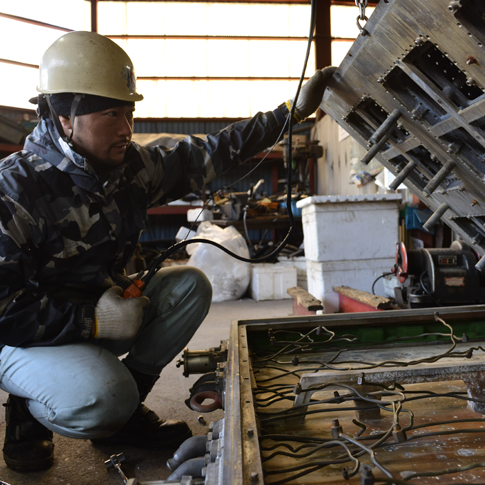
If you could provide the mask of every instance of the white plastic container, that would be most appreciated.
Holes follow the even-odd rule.
[[[277,263],[275,264],[261,263],[263,264],[251,264],[251,273],[250,290],[251,298],[257,301],[266,300],[278,300],[291,298],[287,292],[288,288],[297,286],[297,270],[295,266]]]
[[[189,209],[187,212],[187,221],[190,222],[199,221],[197,222],[208,221],[213,220],[213,213],[211,210],[205,209],[195,208],[197,209]]]
[[[333,291],[333,287],[340,286],[348,286],[354,289],[362,290],[371,293],[373,284],[376,279],[384,273],[389,273],[394,264],[394,257],[390,258],[386,258],[369,260],[356,260],[325,262],[316,262],[307,260],[307,270],[308,292],[316,298],[323,302],[325,313],[335,313],[339,311],[339,295]],[[375,284],[375,292],[377,295],[384,296],[383,277]]]
[[[291,257],[278,255],[279,264],[291,266],[295,266],[297,271],[297,286],[306,290],[308,289],[307,278],[306,257],[302,256]]]
[[[314,262],[354,260],[394,257],[395,253],[395,244],[399,239],[399,205],[401,201],[401,194],[376,194],[372,195],[336,196],[315,196],[306,198],[297,202],[297,207],[302,209],[302,218],[306,259]]]
[[[196,236],[196,232],[186,227],[182,226],[181,226],[175,237],[175,242],[179,242],[183,240],[188,240]]]

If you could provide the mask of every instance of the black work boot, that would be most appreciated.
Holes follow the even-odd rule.
[[[97,445],[119,445],[123,444],[135,446],[143,448],[155,448],[159,449],[177,447],[188,438],[192,436],[192,433],[186,422],[173,420],[165,421],[159,418],[158,415],[143,404],[139,404],[134,413],[128,421],[120,430],[110,437],[90,440]]]
[[[95,444],[102,445],[113,445],[124,444],[136,446],[144,448],[156,448],[160,449],[172,447],[177,447],[188,438],[192,436],[192,433],[186,422],[172,420],[166,421],[162,419],[153,411],[141,403],[145,400],[147,396],[160,376],[144,374],[133,369],[127,366],[135,380],[140,397],[140,403],[135,411],[123,428],[110,437],[90,440]]]
[[[27,407],[24,399],[10,394],[7,403],[3,405],[6,407],[6,429],[3,453],[5,463],[11,469],[22,472],[30,472],[44,470],[50,468],[53,463],[53,457],[54,445],[52,441],[53,433],[36,420],[31,414]]]

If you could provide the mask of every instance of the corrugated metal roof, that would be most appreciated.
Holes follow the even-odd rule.
[[[193,134],[204,134],[216,132],[224,128],[228,125],[228,121],[210,121],[204,120],[198,121],[194,120],[188,121],[145,121],[141,122],[135,120],[134,127],[134,133],[161,133],[184,134],[188,135]]]

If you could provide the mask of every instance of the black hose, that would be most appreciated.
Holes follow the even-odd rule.
[[[207,435],[203,435],[199,436],[194,436],[184,441],[174,454],[172,458],[167,461],[167,466],[172,472],[176,470],[185,462],[193,458],[204,456],[206,452]]]
[[[429,272],[426,270],[421,274],[419,279],[421,286],[423,290],[434,302],[437,306],[442,306],[440,302],[434,297],[426,287],[424,284],[423,278],[425,277],[423,276]]]
[[[185,475],[191,476],[193,478],[199,478],[203,477],[202,473],[202,469],[206,466],[205,457],[199,457],[197,458],[193,458],[185,462],[181,465],[168,477],[168,481],[173,480],[179,480]]]
[[[244,262],[255,263],[265,262],[279,254],[286,245],[288,240],[294,231],[294,218],[291,207],[292,155],[292,128],[297,102],[303,82],[312,44],[316,21],[316,0],[311,0],[311,17],[307,48],[303,67],[296,93],[293,102],[287,121],[289,123],[288,136],[288,149],[287,186],[287,198],[286,202],[287,208],[287,212],[289,219],[290,227],[282,242],[271,253],[259,258],[253,259],[240,256],[221,245],[213,241],[205,239],[197,239],[183,240],[164,251],[161,254],[152,264],[151,268],[141,279],[146,285],[150,281],[154,274],[161,268],[163,261],[180,249],[190,244],[197,243],[204,243],[212,245],[220,249],[236,259]]]

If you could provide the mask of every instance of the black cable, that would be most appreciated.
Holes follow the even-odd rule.
[[[483,400],[470,397],[467,397],[459,395],[461,393],[446,393],[440,394],[436,393],[431,396],[418,396],[407,398],[406,401],[409,402],[422,399],[433,397],[448,397],[460,400],[463,400],[471,402],[485,404],[485,401]]]
[[[384,401],[368,397],[368,395],[364,395],[351,386],[345,384],[333,382],[330,382],[317,387],[313,387],[307,391],[321,391],[331,386],[345,389],[352,392],[354,394],[336,398],[334,397],[326,400],[312,401],[297,405],[285,410],[271,413],[256,413],[260,416],[273,416],[270,418],[260,419],[261,423],[274,421],[283,418],[320,413],[325,413],[335,411],[344,411],[356,409],[356,407],[350,408],[328,408],[311,411],[306,410],[301,413],[295,413],[295,410],[304,409],[313,406],[323,404],[334,401],[341,398],[344,400],[359,400],[375,404],[368,409],[374,408],[377,405],[385,410],[390,411],[383,405],[391,405],[395,404],[395,401]],[[400,396],[403,402],[406,399],[403,393],[395,391],[386,393],[389,396]],[[369,395],[376,394],[378,393],[369,393]]]
[[[342,446],[343,443],[334,439],[332,439],[325,443],[319,444],[312,447],[312,449],[304,453],[293,453],[281,451],[275,452],[268,456],[263,456],[263,462],[268,461],[272,459],[277,456],[284,456],[297,459],[302,458],[306,458],[323,449],[333,447],[338,445]],[[350,450],[346,447],[345,447],[348,451],[350,457]],[[308,449],[309,445],[303,445]],[[302,446],[300,449],[304,448]]]
[[[289,354],[295,351],[301,351],[311,347],[315,350],[315,346],[317,348],[331,341],[335,342],[342,341],[350,342],[351,343],[358,339],[354,335],[348,334],[342,335],[336,339],[334,339],[335,333],[320,325],[311,330],[306,334],[302,336],[301,332],[289,331],[280,331],[272,332],[271,339],[271,346],[279,344],[287,344],[283,348],[272,354],[264,358],[262,357],[258,357],[253,360],[253,364],[255,367],[260,366],[262,362],[274,361],[275,357],[281,354]],[[273,340],[274,336],[281,332],[300,335],[300,339],[292,341],[279,341]],[[320,341],[316,342],[310,339],[310,335],[315,331],[318,335],[323,332],[331,336],[330,338],[324,341]],[[305,338],[309,338],[310,342],[299,343]],[[287,351],[285,350],[293,346],[297,346],[298,348],[294,348]],[[343,351],[341,350],[337,355]]]
[[[276,482],[268,482],[268,485],[281,485],[295,479],[309,474],[322,468],[326,466],[337,464],[344,463],[349,460],[347,455],[341,455],[332,461],[333,462],[327,461],[307,464],[314,467],[312,469]],[[387,439],[392,433],[392,428],[390,428],[380,439],[368,447],[369,450],[380,447]],[[281,473],[286,473],[290,471],[304,468],[304,465],[299,467],[293,467],[290,469],[279,469],[278,471],[266,472],[267,475]],[[363,450],[353,454],[355,458],[363,455],[367,452]]]
[[[310,335],[315,332],[315,333],[321,328],[325,328],[320,326],[311,330],[306,334],[301,336],[301,338],[295,341],[289,342],[289,345],[286,346],[271,356],[267,358],[260,358],[256,361],[259,363],[271,360],[282,353],[289,347],[293,345],[297,344],[305,338],[309,338]],[[333,332],[329,332],[329,331],[325,329],[327,333],[335,335]],[[301,333],[298,334],[301,335]]]
[[[377,278],[374,281],[372,285],[372,294],[375,295],[375,290],[374,292],[375,285],[380,279],[386,276],[394,274],[395,273],[390,272],[389,273],[385,273],[381,275]]]
[[[375,458],[374,449],[388,445],[384,442],[390,437],[390,431],[387,431],[379,440],[368,447],[359,442],[363,439],[357,441],[353,438],[342,434],[339,436],[362,449],[361,453],[349,452],[347,459],[341,455],[331,462],[329,461],[309,463],[302,465],[270,472],[266,472],[267,475],[286,473],[312,467],[312,469],[306,471],[305,475],[309,474],[325,466],[342,463],[348,461],[348,457],[356,457],[361,456],[365,453],[370,454],[373,462],[378,468],[389,476],[392,480],[380,479],[375,483],[381,483],[408,484],[408,480],[424,476],[430,477],[461,472],[478,467],[485,467],[485,464],[477,463],[461,467],[447,469],[436,472],[420,472],[410,475],[403,480],[393,478],[389,471],[380,465]],[[441,434],[459,434],[462,432],[472,432],[485,431],[482,429],[472,429],[470,430],[452,430],[445,432],[430,433],[417,435],[408,439],[418,439],[422,437],[438,436]],[[319,439],[320,443],[316,448],[314,452],[329,446],[331,443],[335,443],[335,440],[327,439]],[[268,461],[278,455],[282,455],[297,458],[290,453],[282,452],[277,452],[263,461]],[[303,449],[312,443],[308,443],[307,445],[303,445],[295,450],[290,446],[286,444],[281,444],[278,446],[284,446],[295,451]],[[281,481],[269,483],[274,484],[286,483],[286,481]],[[376,435],[363,438],[366,439],[374,439]],[[393,446],[397,446],[405,443],[392,443]],[[304,475],[300,474],[291,478],[291,480]],[[295,441],[293,436],[289,436],[288,438]],[[266,437],[265,439],[275,439],[272,437]],[[283,435],[282,439],[288,439]],[[305,457],[301,454],[300,457]]]
[[[360,441],[370,439],[376,439],[376,435],[358,438],[358,441],[354,438],[341,434],[342,438],[359,447],[366,453],[371,454],[371,459],[375,465],[390,477],[390,472],[377,462],[373,450],[382,446],[388,446],[385,442],[391,433],[389,431],[381,435],[379,440],[368,447],[364,446]],[[466,466],[443,470],[436,472],[428,472],[416,473],[405,478],[403,482],[422,476],[435,476],[452,473],[456,473],[479,467],[485,467],[483,464],[474,464]],[[329,447],[335,440],[327,439],[319,439],[319,444],[310,452],[297,456],[292,456],[292,453],[280,452],[276,452],[269,456],[265,457],[264,461],[268,461],[276,456],[282,455],[294,458],[305,457],[321,449]],[[340,456],[331,463],[327,462],[308,463],[300,466],[270,472],[267,474],[274,474],[285,473],[311,467],[322,467],[331,464],[337,464],[342,463],[343,458],[346,462],[345,457]],[[408,437],[407,441],[418,439],[425,437],[438,436],[445,434],[454,434],[478,432],[484,432],[485,430],[481,428],[475,429],[451,430],[442,432],[420,434],[412,437]],[[294,453],[307,447],[311,447],[311,441],[295,449],[293,449],[289,444],[283,443],[272,447],[272,449],[282,446],[292,450]],[[292,436],[277,435],[262,438],[275,440],[279,438],[295,441],[302,441],[302,438],[296,439]],[[381,483],[402,483],[399,481],[384,481]],[[353,453],[354,457],[360,456],[364,453]],[[317,469],[307,470],[307,474],[311,473]],[[391,445],[396,446],[402,443],[394,443]],[[443,423],[433,423],[433,425],[440,425]],[[415,428],[423,427],[425,425],[420,425]],[[316,440],[314,437],[309,439]],[[293,476],[293,479],[297,477]]]
[[[297,437],[289,435],[268,435],[262,438],[262,441],[269,439],[273,441],[284,440],[299,442],[303,442],[304,444],[296,448],[291,447],[288,443],[278,443],[271,447],[262,447],[261,449],[265,451],[272,451],[277,448],[283,446],[292,452],[278,451],[265,457],[263,461],[268,461],[277,456],[281,455],[293,458],[301,458],[306,457],[321,449],[327,448],[331,446],[332,439],[311,438]],[[340,436],[354,444],[368,453],[371,452],[371,458],[374,463],[381,471],[389,473],[387,469],[384,471],[383,466],[376,462],[374,454],[372,450],[384,446],[388,446],[385,442],[390,435],[389,431],[385,433],[379,435],[371,435],[360,438],[358,434],[352,438],[342,435]],[[454,473],[481,466],[481,464],[468,465],[471,468],[461,467],[444,470],[437,472],[426,472],[413,474],[402,481],[396,482],[394,478],[389,481],[384,481],[379,483],[407,483],[407,480],[413,479],[422,476],[436,476],[450,473]],[[431,433],[423,433],[408,437],[406,441],[411,441],[419,439],[443,435],[450,435],[455,434],[485,432],[484,428],[475,428],[471,429],[463,429],[443,431]],[[432,426],[441,426],[445,424],[455,424],[459,422],[484,422],[483,418],[454,420],[432,423],[426,423],[405,429],[413,431],[421,428]],[[306,463],[306,474],[312,473],[322,467],[331,464],[327,462]],[[379,438],[379,441],[368,447],[356,442],[355,439],[360,441]],[[305,468],[302,466],[278,471],[284,473],[299,470]],[[309,452],[298,455],[298,452],[306,448],[312,448]],[[342,457],[338,457],[332,464],[337,464],[342,463]],[[360,453],[353,453],[354,457],[360,456]],[[393,446],[399,446],[399,443],[392,443]],[[286,483],[284,481],[270,483]],[[430,398],[436,396],[432,395],[425,397]],[[354,420],[353,424],[360,424]],[[365,430],[363,428],[359,435]],[[294,475],[292,479],[297,478]]]
[[[273,150],[277,144],[280,140],[285,130],[288,123],[289,117],[287,117],[284,124],[282,129],[275,142],[270,149],[265,155],[251,170],[234,182],[223,188],[216,191],[215,195],[219,194],[238,183],[242,180],[246,178],[259,167]],[[211,200],[214,200],[214,196],[212,193],[211,195],[204,205],[203,205],[199,214],[190,226],[189,231],[193,229],[199,218],[203,212],[208,206]],[[189,232],[188,233],[182,241],[184,241],[187,239]],[[248,245],[250,245],[249,238],[248,239]]]
[[[343,458],[339,460],[328,461],[324,462],[320,462],[316,464],[309,465],[314,467],[310,470],[307,470],[284,479],[272,482],[264,481],[268,485],[282,485],[292,481],[303,476],[308,475],[325,467],[326,466],[338,464],[347,462],[349,458]],[[264,474],[268,475],[273,472],[267,472]],[[405,484],[408,485],[410,484]]]
[[[459,358],[465,355],[470,351],[453,353],[458,341],[463,341],[454,335],[453,328],[436,314],[435,319],[450,329],[450,334],[445,334],[437,333],[436,335],[447,336],[451,337],[452,345],[448,350],[437,355],[425,358],[409,361],[394,361],[392,360],[375,363],[363,361],[341,361],[337,364],[360,364],[359,370],[367,370],[379,367],[413,366],[424,363],[433,363],[445,357],[454,357]],[[320,326],[312,330],[295,342],[291,342],[285,347],[268,358],[255,360],[255,365],[262,362],[266,362],[271,360],[292,345],[298,344],[302,339],[308,337],[311,333],[315,332],[319,329],[323,329],[332,335],[331,340],[335,334],[322,327]],[[259,381],[261,382],[277,379],[290,374],[296,375],[308,369],[303,369],[291,371],[284,369],[279,369],[273,366],[273,368],[286,373]],[[349,369],[330,366],[329,363],[315,361],[322,367],[326,367],[335,370],[345,371]],[[342,350],[329,362],[333,362],[336,358],[344,350]],[[313,361],[302,361],[301,364],[313,363]],[[305,345],[310,346],[312,343],[307,342]],[[423,335],[435,335],[435,334],[428,333]],[[409,337],[401,337],[406,340]]]
[[[276,256],[285,246],[294,230],[294,218],[291,207],[292,155],[292,128],[297,101],[299,96],[309,58],[315,28],[316,16],[316,0],[311,0],[311,16],[310,29],[306,53],[303,68],[297,89],[290,112],[287,116],[287,122],[289,119],[288,140],[289,158],[287,170],[287,212],[289,219],[290,227],[282,242],[269,254],[260,258],[245,258],[234,253],[220,244],[210,240],[204,239],[193,239],[180,241],[161,253],[159,257],[154,260],[150,269],[141,279],[145,284],[149,282],[153,275],[161,268],[163,261],[180,249],[187,246],[188,244],[203,243],[212,245],[220,249],[234,258],[241,261],[251,263],[258,263],[266,261]]]
[[[372,447],[367,447],[358,441],[353,439],[352,437],[347,436],[340,432],[339,436],[349,442],[359,447],[364,451],[369,454],[374,465],[386,475],[390,478],[394,478],[393,477],[392,473],[379,463],[375,456],[374,449],[373,451]]]
[[[414,425],[414,414],[411,410],[402,408],[403,402],[416,401],[444,397],[481,403],[485,401],[468,397],[466,392],[461,391],[445,393],[436,393],[428,390],[407,392],[399,385],[400,392],[390,392],[397,388],[396,382],[393,389],[382,385],[383,390],[368,393],[364,396],[352,387],[335,382],[316,387],[312,387],[306,391],[325,390],[329,385],[349,389],[351,393],[340,395],[321,401],[310,401],[283,411],[266,413],[256,412],[262,427],[261,443],[266,440],[288,441],[271,446],[261,447],[261,451],[270,452],[262,459],[265,463],[280,455],[292,458],[307,458],[316,452],[332,447],[332,439],[286,435],[271,435],[266,432],[268,423],[283,419],[302,417],[321,412],[343,412],[350,409],[345,405],[322,410],[309,410],[311,406],[359,399],[375,405],[358,410],[375,409],[376,404],[382,410],[392,413],[393,425],[387,432],[363,436],[364,427],[355,436],[339,433],[339,437],[358,447],[361,451],[352,450],[349,445],[349,455],[338,456],[332,460],[306,463],[299,466],[288,468],[279,468],[266,473],[266,475],[285,474],[286,477],[278,481],[267,481],[268,485],[283,484],[317,471],[327,466],[348,462],[350,454],[356,459],[365,454],[369,454],[372,461],[388,478],[378,478],[375,483],[404,484],[415,483],[409,481],[421,477],[434,477],[466,471],[478,467],[485,468],[485,464],[479,463],[440,470],[436,472],[419,472],[408,476],[404,479],[397,479],[375,459],[374,450],[414,442],[423,439],[472,433],[485,433],[485,428],[452,429],[408,435],[403,442],[388,442],[394,430],[394,426],[399,424],[399,416],[406,412],[410,418],[410,424],[402,428],[405,433],[414,432],[420,429],[469,422],[485,423],[484,417],[464,419],[458,419]],[[452,346],[440,355],[402,363],[404,366],[417,363],[433,362],[442,357],[463,357],[469,354],[471,349],[463,352],[453,352],[457,342],[463,340],[456,337],[453,328],[435,313],[435,320],[449,328],[449,333],[424,333],[419,336],[431,336],[450,337]],[[258,380],[254,394],[270,393],[269,404],[274,404],[288,398],[290,386],[276,385],[264,387],[259,384],[264,380]],[[304,335],[300,332],[289,332],[300,336],[296,345],[314,345],[312,331]],[[274,366],[265,367],[281,371],[288,376],[296,372]],[[303,443],[294,448],[287,442]],[[369,440],[374,441],[367,447],[361,443]],[[346,348],[332,358],[334,362]],[[278,331],[272,331],[270,334],[273,340]],[[311,361],[298,362],[307,366]],[[282,446],[290,451],[277,450]],[[401,339],[415,338],[418,336],[409,336]],[[299,372],[309,371],[306,367]],[[393,400],[393,396],[398,396],[398,400]],[[482,347],[473,349],[483,351]],[[288,342],[288,347],[295,342]],[[391,398],[384,400],[385,395]],[[380,400],[374,398],[380,396]]]
[[[423,276],[428,272],[427,270],[422,273],[421,274],[419,279],[420,283],[421,286],[424,292],[434,301],[437,306],[442,306],[442,305],[429,291],[424,284],[423,280]]]
[[[302,339],[291,341],[272,341],[271,347],[277,344],[286,345],[285,348],[264,358],[260,357],[253,360],[253,364],[256,368],[262,362],[273,361],[279,364],[284,364],[288,362],[276,361],[274,358],[292,345],[298,347],[283,353],[287,355],[292,352],[301,351],[305,350],[305,347],[317,347],[330,341],[335,342],[344,340],[350,343],[354,342],[359,339],[351,334],[344,334],[337,338],[333,338],[335,334],[329,331],[324,327],[320,326],[312,331],[318,330],[333,334],[331,340],[315,342],[313,341],[299,344]],[[385,340],[385,344],[414,339],[419,339],[425,337],[433,337],[437,336],[444,337],[450,337],[453,335],[436,332],[427,332],[418,335],[404,336]],[[341,352],[349,351],[349,349],[341,349],[334,358],[327,362],[313,361],[300,361],[301,364],[308,363],[319,363],[322,365],[331,364],[338,356]],[[281,330],[272,333],[273,337],[279,333],[303,335],[300,332]],[[366,342],[364,347],[368,348],[374,346],[381,346],[383,342],[370,343]],[[358,363],[364,365],[370,365],[371,363],[360,361],[342,361],[341,363]],[[467,351],[452,353],[452,357],[457,356],[466,355]],[[485,351],[485,349],[478,347],[473,347],[472,350],[480,350]],[[458,341],[462,341],[462,338],[452,337]],[[352,350],[359,350],[360,347],[355,346]],[[264,351],[268,347],[260,349]],[[311,332],[304,336],[307,337]]]
[[[265,155],[251,170],[234,182],[224,187],[222,190],[226,190],[234,186],[241,181],[248,177],[252,173],[264,162],[267,157],[273,150],[283,134],[287,124],[288,124],[289,118],[290,117],[287,117],[284,124],[280,134],[279,135],[276,141],[271,148]]]
[[[474,468],[485,468],[485,463],[479,463],[481,462],[463,466],[459,466],[434,472],[419,472],[409,475],[402,480],[398,480],[394,479],[390,481],[379,479],[377,483],[392,483],[399,484],[403,483],[409,485],[408,481],[420,477],[434,477],[449,474],[459,473],[470,470]]]
[[[356,459],[363,454],[369,453],[374,464],[384,473],[388,475],[388,479],[378,478],[376,483],[408,484],[410,480],[423,476],[431,477],[461,472],[478,467],[485,467],[485,465],[480,463],[461,467],[451,468],[434,472],[419,472],[409,476],[402,480],[393,478],[389,471],[380,465],[375,458],[374,449],[387,446],[386,440],[390,437],[392,428],[386,432],[363,437],[356,436],[351,437],[341,434],[340,437],[357,446],[363,452],[351,452],[346,456],[340,456],[333,460],[308,463],[299,466],[267,472],[268,475],[304,470],[290,478],[275,482],[267,482],[272,485],[286,483],[299,477],[313,473],[326,466],[340,464],[347,461],[351,455]],[[265,435],[261,441],[269,439],[273,441],[284,440],[304,443],[300,446],[295,448],[287,443],[277,443],[270,447],[260,447],[264,451],[272,451],[280,447],[285,447],[291,452],[277,451],[269,456],[265,456],[263,461],[268,461],[280,455],[292,458],[302,458],[307,457],[322,449],[333,447],[331,443],[334,439],[311,438],[288,435]],[[465,429],[451,430],[432,433],[421,433],[410,437],[404,442],[443,435],[450,435],[455,434],[485,432],[484,428],[475,428],[471,429]],[[469,418],[471,419],[454,420],[432,423],[426,423],[405,429],[412,431],[431,426],[441,426],[445,424],[455,424],[459,422],[483,422],[484,418]],[[368,447],[359,442],[363,440],[375,439],[379,440]],[[298,452],[310,448],[308,452],[302,454]],[[432,393],[425,398],[437,397]],[[393,447],[402,444],[393,442]]]

